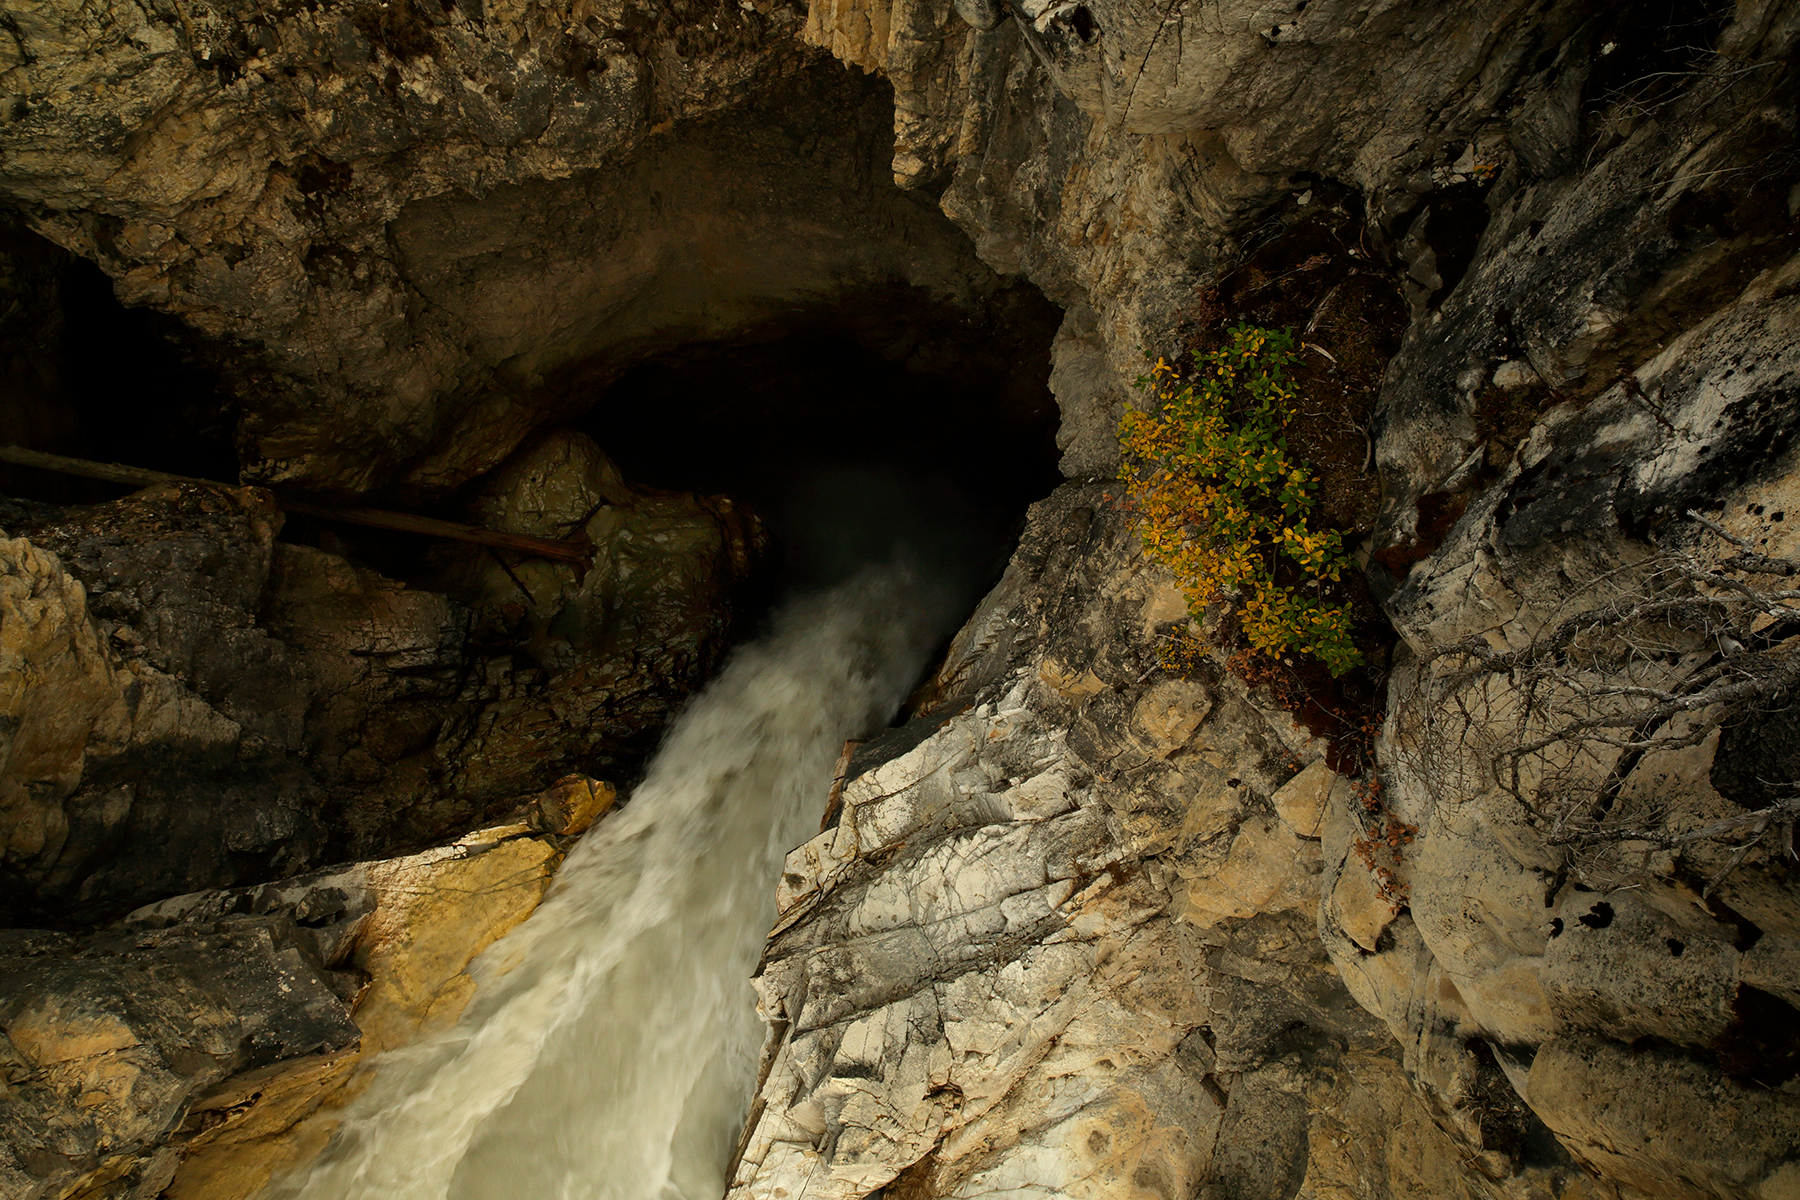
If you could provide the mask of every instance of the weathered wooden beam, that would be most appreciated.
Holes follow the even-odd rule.
[[[0,445],[0,460],[28,467],[141,487],[167,483],[212,484],[216,482],[119,464],[94,462],[29,449],[13,445]]]
[[[573,564],[585,569],[592,564],[593,548],[585,539],[552,539],[496,531],[452,521],[399,512],[355,506],[337,506],[290,499],[274,493],[277,505],[284,511],[314,518],[473,543]],[[22,466],[139,487],[178,483],[219,486],[218,482],[114,463],[103,463],[42,452],[12,445],[0,445],[0,460]]]

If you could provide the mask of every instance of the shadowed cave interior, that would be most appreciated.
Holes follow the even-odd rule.
[[[803,311],[730,339],[697,343],[650,357],[595,391],[586,412],[571,423],[611,456],[633,487],[726,496],[752,509],[771,536],[766,560],[734,605],[743,616],[758,613],[781,594],[828,585],[898,550],[942,567],[966,604],[998,575],[1016,538],[1025,507],[1058,484],[1055,404],[1048,390],[1049,345],[1062,313],[1027,284],[1005,290],[1002,311],[982,329],[904,286]],[[3,230],[14,252],[37,260],[45,304],[55,317],[21,338],[15,371],[32,385],[13,389],[1,415],[7,440],[36,449],[231,482],[240,467],[231,443],[237,408],[195,346],[166,317],[120,304],[100,270],[18,226]],[[339,550],[379,571],[429,588],[436,573],[429,539],[289,515],[282,540]],[[16,498],[62,504],[100,502],[129,488],[0,463],[0,490]],[[459,516],[461,493],[425,507],[430,515]],[[585,398],[573,395],[561,408],[580,410]]]
[[[1047,388],[1048,344],[1058,312],[1033,292],[1015,297],[1014,343],[994,346],[920,309],[914,317],[858,330],[842,319],[793,324],[734,341],[698,345],[642,363],[609,387],[579,424],[638,486],[727,494],[756,511],[774,537],[765,590],[809,589],[836,582],[864,562],[883,560],[900,549],[951,574],[966,603],[998,574],[1015,539],[1024,508],[1056,486],[1056,411]],[[906,311],[905,297],[868,301],[869,311]]]

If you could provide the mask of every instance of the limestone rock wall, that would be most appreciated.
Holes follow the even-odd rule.
[[[378,490],[405,501],[442,495],[498,464],[534,428],[588,408],[597,388],[646,355],[835,306],[843,295],[913,288],[978,324],[992,318],[984,302],[1003,286],[940,215],[888,183],[890,102],[878,82],[852,76],[794,39],[802,13],[786,1],[435,6],[370,0],[261,13],[191,4],[75,9],[50,1],[11,11],[0,67],[0,190],[44,235],[105,268],[123,301],[178,315],[226,375],[246,415],[239,429],[247,479],[357,495]]]
[[[566,432],[536,446],[483,495],[496,527],[557,537],[585,527],[598,551],[589,571],[531,561],[510,567],[476,548],[438,550],[424,586],[410,587],[336,554],[275,539],[283,518],[265,491],[176,485],[85,508],[17,505],[7,514],[5,593],[0,602],[7,721],[0,742],[0,875],[11,920],[93,921],[174,893],[281,878],[324,862],[369,857],[450,837],[573,769],[627,773],[723,648],[729,620],[725,597],[748,574],[760,534],[749,520],[686,495],[638,496],[583,436]]]
[[[1595,582],[1696,536],[1690,506],[1775,554],[1791,488],[1793,199],[1791,5],[1707,10],[1673,40],[1602,6],[1418,10],[1258,8],[844,3],[813,7],[805,36],[896,80],[896,178],[932,186],[991,263],[1028,274],[1069,310],[1055,352],[1067,471],[1105,471],[1125,379],[1239,252],[1254,213],[1274,225],[1319,175],[1354,185],[1367,208],[1364,251],[1403,276],[1415,320],[1384,384],[1373,438],[1385,505],[1368,572],[1405,641],[1394,669],[1379,775],[1394,830],[1392,867],[1370,854],[1366,786],[1266,775],[1189,876],[1180,848],[1216,808],[1205,780],[1142,766],[1143,786],[1190,820],[1112,891],[1093,891],[1093,867],[1134,844],[1102,762],[1137,767],[1138,695],[1171,688],[1166,712],[1219,761],[1242,782],[1267,755],[1258,724],[1158,671],[1069,667],[1048,648],[1080,631],[1101,661],[1153,633],[1095,621],[1082,598],[1107,568],[1092,542],[1029,617],[1003,585],[963,633],[963,648],[1043,643],[1037,678],[980,675],[959,712],[908,753],[850,780],[840,825],[792,859],[761,988],[774,1033],[737,1187],[746,1196],[887,1186],[896,1193],[1315,1195],[1589,1190],[1569,1156],[1628,1196],[1785,1195],[1800,1134],[1789,1049],[1793,878],[1782,839],[1652,856],[1626,892],[1592,879],[1532,813],[1408,737],[1425,715],[1414,662],[1468,636],[1517,647]],[[1203,1012],[1223,955],[1179,973],[1196,998],[1136,1000],[1152,970],[1130,955],[1162,928],[1176,941],[1255,931],[1289,911],[1314,919],[1332,981],[1390,1027],[1400,1070],[1388,1076],[1443,1134],[1447,1179],[1328,1180],[1330,1141],[1312,1136],[1291,1175],[1281,1165],[1298,1134],[1263,1140],[1254,1071],[1219,1106],[1254,1113],[1228,1132],[1208,1108],[1128,1070],[1099,1082],[1085,1047],[1103,1042],[1179,1070],[1178,1011]],[[1649,760],[1620,786],[1716,822],[1742,811],[1709,783],[1727,769],[1714,738],[1680,760]],[[1088,1128],[1113,1084],[1181,1132],[1219,1130],[1205,1150]],[[1122,928],[1129,1017],[1062,1002],[1105,968],[1089,939]],[[1763,788],[1792,787],[1779,717],[1762,733],[1734,733],[1733,755],[1755,754]],[[1081,706],[1109,713],[1090,777],[1063,768],[1094,734]],[[1473,738],[1504,739],[1506,697],[1483,692]],[[1052,774],[1065,798],[1038,813],[1028,782]],[[1344,1073],[1313,1058],[1295,1070],[1314,1089]],[[1316,856],[1295,872],[1295,827],[1317,832]],[[1382,1111],[1404,1110],[1368,1073],[1354,1076]],[[1118,1144],[1151,1165],[1129,1177],[1104,1151]],[[1263,1010],[1242,991],[1228,1007],[1249,1031]],[[1109,894],[1121,907],[1082,921]]]
[[[466,968],[480,950],[531,913],[546,890],[568,840],[611,805],[611,788],[574,778],[541,797],[525,822],[485,829],[413,857],[351,864],[252,889],[189,894],[140,909],[107,930],[82,936],[9,929],[0,942],[0,1103],[9,1117],[0,1140],[0,1185],[20,1200],[81,1195],[206,1198],[248,1197],[286,1164],[318,1152],[332,1131],[335,1108],[355,1092],[362,1061],[454,1021],[474,989]]]
[[[79,11],[51,0],[9,11],[0,186],[34,227],[101,263],[124,296],[183,317],[226,364],[246,406],[247,467],[325,491],[442,495],[522,450],[471,510],[512,529],[622,529],[604,459],[574,438],[542,431],[629,363],[694,337],[752,336],[844,299],[911,289],[984,328],[989,302],[1028,279],[1067,312],[1053,350],[1065,471],[1098,476],[1145,349],[1171,346],[1199,320],[1210,286],[1320,193],[1361,212],[1355,256],[1393,273],[1412,307],[1405,343],[1388,370],[1370,439],[1384,517],[1369,551],[1369,578],[1401,636],[1374,777],[1342,779],[1323,744],[1216,664],[1169,672],[1156,640],[1183,626],[1180,595],[1140,557],[1103,484],[1072,482],[1038,507],[1003,582],[982,602],[913,723],[853,753],[831,826],[791,856],[760,975],[764,1076],[734,1166],[733,1195],[1773,1197],[1793,1194],[1800,1157],[1792,852],[1780,840],[1647,854],[1628,889],[1585,876],[1530,805],[1416,740],[1420,677],[1434,652],[1467,638],[1520,646],[1594,583],[1669,547],[1693,548],[1690,507],[1735,536],[1786,553],[1795,419],[1793,66],[1797,10],[1782,0],[1650,9],[1581,0],[1167,5],[1136,0],[821,0],[785,4],[371,7],[348,0],[252,20],[194,5]],[[146,730],[185,730],[182,752],[256,764],[309,728],[283,699],[234,693],[212,650],[143,599],[117,628],[100,627],[89,559],[59,544],[6,541],[9,862],[36,888],[79,888],[135,805],[90,784]],[[503,779],[532,744],[486,747],[482,729],[536,727],[588,669],[569,654],[680,606],[683,594],[633,593],[634,536],[591,581],[535,568],[516,577],[452,562],[427,636],[381,640],[426,682],[451,629],[509,629],[550,679],[493,663],[450,773]],[[1731,771],[1770,788],[1792,784],[1791,720],[1690,745],[1681,759],[1625,770],[1617,784],[1687,805],[1696,820],[1731,819]],[[208,501],[231,520],[217,575],[185,605],[230,633],[234,658],[253,659],[268,579],[313,562],[300,596],[331,591],[319,562],[273,548],[252,498]],[[438,753],[437,732],[388,731],[392,762]],[[754,537],[719,513],[705,554],[729,559]],[[322,836],[271,786],[285,846]],[[1375,872],[1366,820],[1378,808],[1396,829]],[[357,631],[388,582],[356,576]],[[1783,615],[1757,631],[1789,655]]]
[[[902,1195],[1372,1197],[1564,1194],[1580,1174],[1565,1157],[1505,1132],[1541,1130],[1516,1103],[1482,1138],[1458,1144],[1408,1083],[1399,1046],[1350,996],[1317,938],[1325,812],[1348,786],[1323,763],[1326,745],[1216,668],[1174,678],[1157,666],[1155,640],[1187,622],[1181,595],[1142,559],[1128,518],[1109,509],[1100,485],[1068,485],[1034,509],[1018,555],[959,637],[940,675],[940,706],[854,750],[835,825],[790,854],[779,891],[780,915],[756,984],[771,1037],[731,1195],[739,1197]]]
[[[1695,510],[1765,554],[1793,554],[1784,516],[1795,482],[1796,243],[1753,227],[1692,235],[1708,265],[1662,259],[1639,292],[1612,287],[1616,318],[1586,339],[1558,340],[1544,310],[1527,308],[1541,341],[1521,341],[1561,386],[1597,391],[1586,403],[1565,394],[1507,455],[1498,481],[1463,483],[1465,510],[1437,550],[1410,568],[1389,606],[1414,658],[1395,673],[1384,754],[1397,815],[1420,832],[1396,862],[1407,905],[1381,909],[1363,928],[1329,905],[1320,916],[1326,943],[1358,998],[1392,1024],[1420,1081],[1455,1107],[1469,1086],[1469,1034],[1493,1044],[1517,1091],[1583,1162],[1656,1195],[1780,1194],[1800,1143],[1789,1034],[1795,1025],[1797,883],[1783,837],[1763,838],[1745,814],[1792,790],[1784,698],[1736,713],[1695,706],[1697,745],[1598,762],[1619,811],[1645,830],[1602,865],[1582,842],[1561,837],[1568,816],[1551,779],[1516,792],[1493,767],[1490,748],[1514,738],[1523,692],[1500,677],[1437,691],[1432,653],[1472,638],[1506,652],[1586,610],[1649,599],[1644,576],[1673,553],[1718,563],[1733,549],[1686,515]],[[1497,237],[1460,300],[1463,336],[1480,345],[1494,334],[1470,329],[1534,258],[1517,235]],[[1750,672],[1794,652],[1786,625],[1774,620],[1761,658],[1728,641],[1676,661],[1674,678],[1719,664]],[[1626,642],[1614,642],[1600,665],[1568,664],[1586,687],[1646,685]],[[1585,381],[1568,360],[1625,343],[1628,366]],[[1609,286],[1571,269],[1550,304],[1588,304]],[[1358,875],[1347,826],[1327,846],[1327,878]],[[1724,839],[1658,844],[1660,826],[1681,834],[1714,821],[1743,831]],[[1428,715],[1456,703],[1479,715],[1444,738]],[[1465,357],[1470,394],[1489,387],[1492,358]],[[1412,348],[1426,363],[1454,339],[1435,331]],[[1758,782],[1748,795],[1725,783],[1736,758]],[[1440,429],[1455,428],[1457,390],[1439,394]],[[1735,275],[1728,264],[1761,236],[1755,265]],[[1405,376],[1393,413],[1422,394],[1417,376]],[[1717,138],[1689,128],[1696,154],[1721,153]],[[1645,236],[1633,248],[1660,259],[1671,243]],[[1592,198],[1573,188],[1561,201],[1578,210]],[[1713,1120],[1732,1127],[1730,1137],[1707,1134]],[[1571,219],[1553,206],[1542,228]],[[1707,729],[1749,720],[1740,734]],[[1681,205],[1679,184],[1661,202]]]
[[[1519,162],[1514,174],[1552,174],[1513,144],[1559,138],[1557,154],[1569,154],[1577,66],[1623,12],[1595,4],[1215,4],[1091,3],[953,4],[948,0],[833,0],[811,6],[803,36],[852,63],[886,72],[895,87],[895,178],[942,194],[940,204],[999,271],[1024,274],[1070,312],[1058,348],[1058,364],[1099,356],[1108,371],[1058,369],[1066,471],[1089,471],[1115,461],[1110,441],[1127,381],[1142,371],[1143,347],[1164,342],[1203,288],[1240,254],[1261,217],[1323,178],[1349,184],[1364,196],[1373,252],[1405,233],[1462,162]]]

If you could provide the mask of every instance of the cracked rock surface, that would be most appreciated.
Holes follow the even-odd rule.
[[[1259,707],[1221,670],[1176,680],[1155,667],[1154,637],[1186,622],[1180,594],[1142,560],[1128,520],[1108,510],[1098,485],[1068,485],[1034,509],[1014,562],[960,635],[938,679],[945,698],[929,713],[856,749],[836,825],[790,854],[778,893],[781,913],[756,985],[771,1033],[732,1196],[862,1197],[879,1188],[930,1195],[1476,1196],[1564,1186],[1573,1164],[1490,1157],[1515,1179],[1499,1186],[1462,1169],[1462,1152],[1408,1086],[1397,1045],[1344,988],[1315,933],[1321,874],[1320,814],[1338,778],[1321,761],[1325,746],[1284,714]]]
[[[756,529],[712,501],[622,497],[604,450],[563,428],[621,371],[692,341],[780,337],[803,325],[896,347],[925,307],[1002,348],[1015,331],[999,315],[1027,281],[1065,311],[1051,353],[1066,485],[1034,509],[1012,566],[961,632],[920,716],[854,749],[832,823],[789,857],[758,989],[770,1036],[731,1186],[735,1197],[1508,1198],[1777,1200],[1800,1191],[1800,927],[1790,835],[1684,852],[1645,843],[1630,886],[1588,878],[1523,799],[1417,742],[1419,663],[1465,638],[1517,649],[1590,585],[1699,538],[1689,508],[1768,553],[1792,554],[1797,413],[1795,4],[1443,3],[878,0],[385,4],[346,0],[241,12],[210,5],[17,0],[0,20],[0,191],[34,231],[103,268],[125,300],[177,317],[242,401],[246,476],[347,496],[446,497],[496,527],[603,544],[595,572],[449,556],[422,589],[274,539],[274,512],[254,490],[150,493],[87,517],[8,510],[0,553],[0,804],[13,908],[96,920],[169,894],[291,876],[330,851],[430,836],[544,783],[531,770],[678,702],[670,675],[702,671],[718,592],[755,549]],[[1327,203],[1354,233],[1332,252],[1398,287],[1409,321],[1364,436],[1382,493],[1367,577],[1399,634],[1377,767],[1399,835],[1385,877],[1370,870],[1366,780],[1338,777],[1321,742],[1213,663],[1170,673],[1155,650],[1189,615],[1095,480],[1115,469],[1117,419],[1145,357],[1242,314],[1217,308],[1220,279]],[[215,895],[164,929],[11,935],[0,1006],[6,1106],[28,1115],[6,1171],[40,1194],[235,1199],[322,1138],[321,1100],[346,1079],[343,947],[303,920]],[[1723,821],[1795,783],[1788,701],[1619,775],[1617,795]],[[440,974],[372,976],[355,1021],[371,1045],[458,1006],[454,953]],[[0,312],[6,380],[56,393],[41,354],[57,325],[23,301]],[[218,969],[239,993],[188,997],[189,1016],[138,1013],[117,978],[157,1000]],[[34,249],[5,246],[3,284],[26,300],[55,290]],[[486,853],[523,855],[526,910],[558,847],[518,834]],[[487,936],[442,913],[390,931],[444,929],[453,943]],[[1791,656],[1791,629],[1773,618],[1756,632]],[[319,819],[321,792],[369,798]],[[370,997],[405,996],[391,1027]]]

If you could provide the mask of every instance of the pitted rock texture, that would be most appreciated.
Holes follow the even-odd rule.
[[[1547,783],[1514,795],[1492,769],[1492,748],[1511,744],[1522,692],[1504,677],[1473,680],[1425,702],[1419,674],[1432,653],[1471,639],[1505,652],[1583,611],[1642,595],[1637,582],[1666,554],[1693,554],[1715,565],[1734,549],[1688,516],[1694,510],[1766,554],[1795,553],[1784,518],[1795,490],[1800,262],[1789,193],[1793,163],[1767,158],[1767,139],[1791,139],[1791,114],[1760,104],[1792,85],[1773,61],[1793,44],[1795,13],[1779,7],[1731,24],[1690,85],[1614,129],[1587,173],[1490,194],[1493,217],[1467,274],[1430,323],[1417,324],[1389,373],[1378,445],[1387,485],[1384,541],[1370,568],[1406,645],[1393,674],[1381,760],[1393,813],[1418,834],[1395,858],[1403,906],[1372,892],[1351,844],[1363,834],[1342,804],[1327,819],[1322,937],[1354,995],[1393,1027],[1413,1076],[1441,1109],[1474,1123],[1485,1101],[1475,1040],[1487,1044],[1519,1095],[1576,1157],[1607,1177],[1656,1196],[1778,1195],[1791,1187],[1800,1134],[1792,1040],[1800,997],[1800,889],[1783,838],[1732,837],[1670,847],[1630,840],[1597,878],[1580,845],[1557,840],[1557,794]],[[1736,818],[1793,788],[1780,700],[1766,713],[1695,712],[1679,719],[1742,726],[1729,744],[1716,732],[1691,747],[1628,759],[1604,750],[1594,769],[1617,772],[1616,805],[1687,829]],[[1629,639],[1596,644],[1567,665],[1586,688],[1629,687]],[[1462,705],[1475,717],[1452,739],[1424,737],[1432,713]],[[1716,86],[1726,54],[1770,85],[1747,94]],[[1671,668],[1676,680],[1744,649],[1702,645]],[[1796,652],[1790,628],[1773,618],[1763,632],[1775,657]]]
[[[1282,713],[1261,709],[1221,670],[1176,677],[1157,667],[1155,640],[1188,620],[1178,590],[1142,560],[1129,520],[1107,509],[1100,487],[1068,485],[1033,510],[1019,553],[955,644],[938,680],[945,699],[930,713],[855,750],[837,824],[789,855],[778,895],[781,912],[757,984],[771,1038],[731,1196],[862,1197],[879,1188],[936,1196],[1451,1196],[1557,1194],[1574,1178],[1566,1158],[1533,1159],[1518,1145],[1457,1145],[1413,1094],[1392,1039],[1350,998],[1317,941],[1321,815],[1338,779],[1320,762],[1325,746]],[[1480,1154],[1499,1184],[1461,1165]]]
[[[1800,1143],[1793,1030],[1800,1019],[1800,884],[1782,838],[1737,837],[1669,848],[1627,840],[1629,874],[1589,878],[1574,847],[1555,841],[1555,794],[1512,795],[1489,769],[1486,748],[1507,737],[1519,700],[1504,678],[1474,682],[1436,703],[1464,703],[1476,717],[1454,742],[1422,739],[1418,658],[1395,671],[1382,759],[1395,815],[1419,831],[1396,861],[1406,908],[1329,905],[1320,913],[1325,943],[1359,1001],[1390,1022],[1418,1079],[1451,1112],[1476,1104],[1471,1037],[1490,1043],[1520,1095],[1581,1161],[1655,1196],[1781,1194]],[[1800,374],[1800,306],[1793,295],[1800,259],[1779,261],[1593,401],[1558,405],[1528,435],[1498,482],[1475,494],[1438,551],[1414,566],[1389,607],[1415,656],[1474,637],[1503,650],[1619,593],[1602,585],[1671,548],[1706,551],[1688,511],[1697,508],[1764,553],[1793,555],[1797,543],[1781,519],[1795,490],[1793,379]],[[1725,762],[1716,732],[1692,748],[1621,761],[1617,804],[1647,814],[1672,813],[1681,830],[1743,815],[1748,805],[1721,795],[1710,779]],[[1326,884],[1354,898],[1367,874],[1349,847],[1360,831],[1339,811],[1325,834]],[[1602,656],[1583,668],[1588,686],[1628,686],[1620,657]],[[1676,1127],[1669,1113],[1715,1114],[1735,1127],[1731,1138]],[[1786,741],[1778,713],[1752,715],[1768,745]],[[1681,670],[1693,671],[1743,647],[1702,647]],[[1777,621],[1769,653],[1792,654],[1796,646]],[[1763,784],[1779,796],[1793,785],[1772,774]]]
[[[431,588],[410,587],[331,552],[275,540],[283,516],[260,490],[173,485],[85,509],[15,506],[5,523],[24,536],[0,543],[8,568],[0,615],[7,711],[0,776],[5,905],[15,919],[100,920],[160,896],[284,877],[325,861],[370,857],[451,836],[577,768],[615,776],[629,771],[725,645],[729,591],[749,573],[756,536],[752,523],[685,495],[638,496],[580,434],[556,442],[575,453],[528,461],[485,493],[491,506],[577,505],[574,517],[539,513],[498,524],[559,537],[586,522],[597,549],[596,565],[579,584],[573,569],[528,562],[511,568],[485,552],[444,551]]]
[[[1447,504],[1460,504],[1503,471],[1538,414],[1557,405],[1592,401],[1630,376],[1645,377],[1645,364],[1735,299],[1755,277],[1799,250],[1791,190],[1800,179],[1800,162],[1792,157],[1794,82],[1786,65],[1800,34],[1800,17],[1789,4],[1753,5],[1717,32],[1713,46],[1688,47],[1677,86],[1635,102],[1609,92],[1586,151],[1592,167],[1541,177],[1522,166],[1499,172],[1486,194],[1465,274],[1428,320],[1417,321],[1388,371],[1375,438],[1384,482],[1384,513],[1378,547],[1400,547],[1399,560],[1372,576],[1386,591],[1390,575],[1435,549],[1448,522],[1427,528]],[[1712,500],[1726,480],[1697,475],[1687,502]],[[1573,56],[1579,40],[1568,49],[1568,72],[1617,74],[1611,63],[1588,64]],[[1779,453],[1784,435],[1772,430],[1763,452]]]

